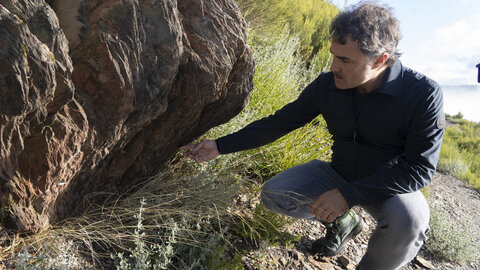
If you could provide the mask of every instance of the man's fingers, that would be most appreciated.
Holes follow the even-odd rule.
[[[192,145],[189,145],[183,146],[179,149],[187,152],[184,152],[184,156],[185,156],[194,160],[197,162],[202,162],[200,161],[204,158],[200,158],[202,157],[197,153],[196,153],[194,149],[197,145],[196,144]]]
[[[321,194],[312,204],[310,210],[311,213],[317,217],[328,222],[332,222],[334,220],[348,209],[348,204],[341,193],[340,193],[338,189],[334,189]]]
[[[320,204],[315,202],[311,207],[310,210],[311,214],[315,215],[317,218],[321,218],[323,219],[326,215],[327,214],[325,210],[318,205]]]
[[[329,223],[333,222],[333,221],[337,218],[332,215],[328,215],[324,220]]]
[[[328,207],[328,205],[325,205],[324,201],[322,197],[320,197],[313,203],[312,204],[310,210],[311,214],[315,215],[315,217],[316,217],[327,222],[333,222],[338,216],[335,212],[335,210]]]
[[[194,149],[197,145],[198,144],[192,144],[188,145],[182,146],[181,145],[180,150],[184,151],[186,150],[190,150]]]
[[[327,222],[332,222],[336,219],[338,215],[335,214],[331,212],[329,212],[325,210],[320,210],[320,211],[316,217]]]
[[[218,150],[214,141],[210,140],[202,140],[200,143],[187,145],[180,147],[180,150],[185,151],[183,155],[192,159],[198,163],[202,162],[206,162],[211,160],[217,157],[219,154]]]
[[[203,147],[204,143],[204,141],[202,141],[198,144],[196,144],[192,151],[197,151]]]
[[[316,212],[316,210],[318,206],[318,199],[314,201],[310,207],[310,212],[311,214],[315,214]]]
[[[184,156],[194,159],[195,158],[195,154],[194,156],[191,152],[188,152],[184,153]]]
[[[328,216],[326,221],[329,222],[333,222],[339,215],[336,213],[330,213]]]
[[[323,204],[323,200],[322,200],[321,196],[315,200],[312,204],[310,208],[310,212],[313,214],[314,214],[318,211],[317,210],[323,211],[322,207],[320,206]]]

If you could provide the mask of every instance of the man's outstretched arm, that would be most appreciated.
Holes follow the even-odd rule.
[[[305,89],[296,100],[286,105],[281,109],[269,116],[253,122],[236,132],[217,139],[216,141],[209,140],[205,140],[197,144],[186,145],[180,148],[180,150],[188,151],[184,154],[197,162],[203,162],[211,160],[215,158],[220,154],[226,154],[249,149],[256,148],[274,141],[292,131],[308,123],[321,113],[315,102],[319,101],[318,90],[327,87],[329,81],[327,76],[324,73],[311,83]]]

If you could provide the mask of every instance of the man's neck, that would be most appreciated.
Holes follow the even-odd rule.
[[[368,81],[362,85],[357,88],[358,93],[362,94],[366,94],[371,93],[380,88],[382,82],[387,70],[386,66],[380,70]]]

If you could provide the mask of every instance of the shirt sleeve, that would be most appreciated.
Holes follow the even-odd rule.
[[[380,201],[395,195],[417,191],[428,184],[432,178],[439,158],[441,145],[444,133],[445,119],[443,108],[443,98],[441,90],[437,85],[433,91],[429,91],[428,95],[419,105],[416,110],[408,130],[405,143],[405,152],[390,166],[381,168],[374,172],[372,175],[349,182],[344,186],[339,189],[346,200],[351,207],[358,204],[368,204]]]
[[[259,147],[274,141],[292,131],[306,124],[315,118],[320,112],[314,103],[317,98],[317,93],[320,88],[324,87],[324,83],[321,83],[322,80],[321,75],[307,86],[302,92],[296,100],[286,105],[272,115],[253,122],[237,132],[231,134],[220,138],[216,140],[219,152],[222,154],[226,154]]]

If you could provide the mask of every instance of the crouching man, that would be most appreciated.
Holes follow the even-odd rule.
[[[363,208],[375,218],[377,225],[369,241],[367,251],[357,267],[362,270],[398,269],[413,259],[426,239],[426,233],[429,227],[429,207],[420,189],[428,184],[434,174],[439,155],[445,124],[441,89],[437,83],[421,74],[406,67],[398,60],[397,46],[400,39],[399,22],[388,8],[371,2],[362,2],[338,14],[330,26],[332,42],[330,49],[333,59],[329,72],[323,73],[307,86],[297,99],[272,115],[254,122],[235,133],[214,140],[204,140],[198,144],[183,146],[181,150],[187,150],[186,155],[198,162],[204,162],[215,158],[219,155],[258,147],[271,142],[311,121],[318,115],[322,115],[333,138],[331,163],[315,160],[290,168],[264,183],[261,198],[266,207],[274,212],[302,219],[314,219],[325,224],[327,231],[325,237],[315,241],[312,247],[313,251],[324,256],[336,255],[348,241],[362,231],[362,220],[351,208],[357,205]]]

